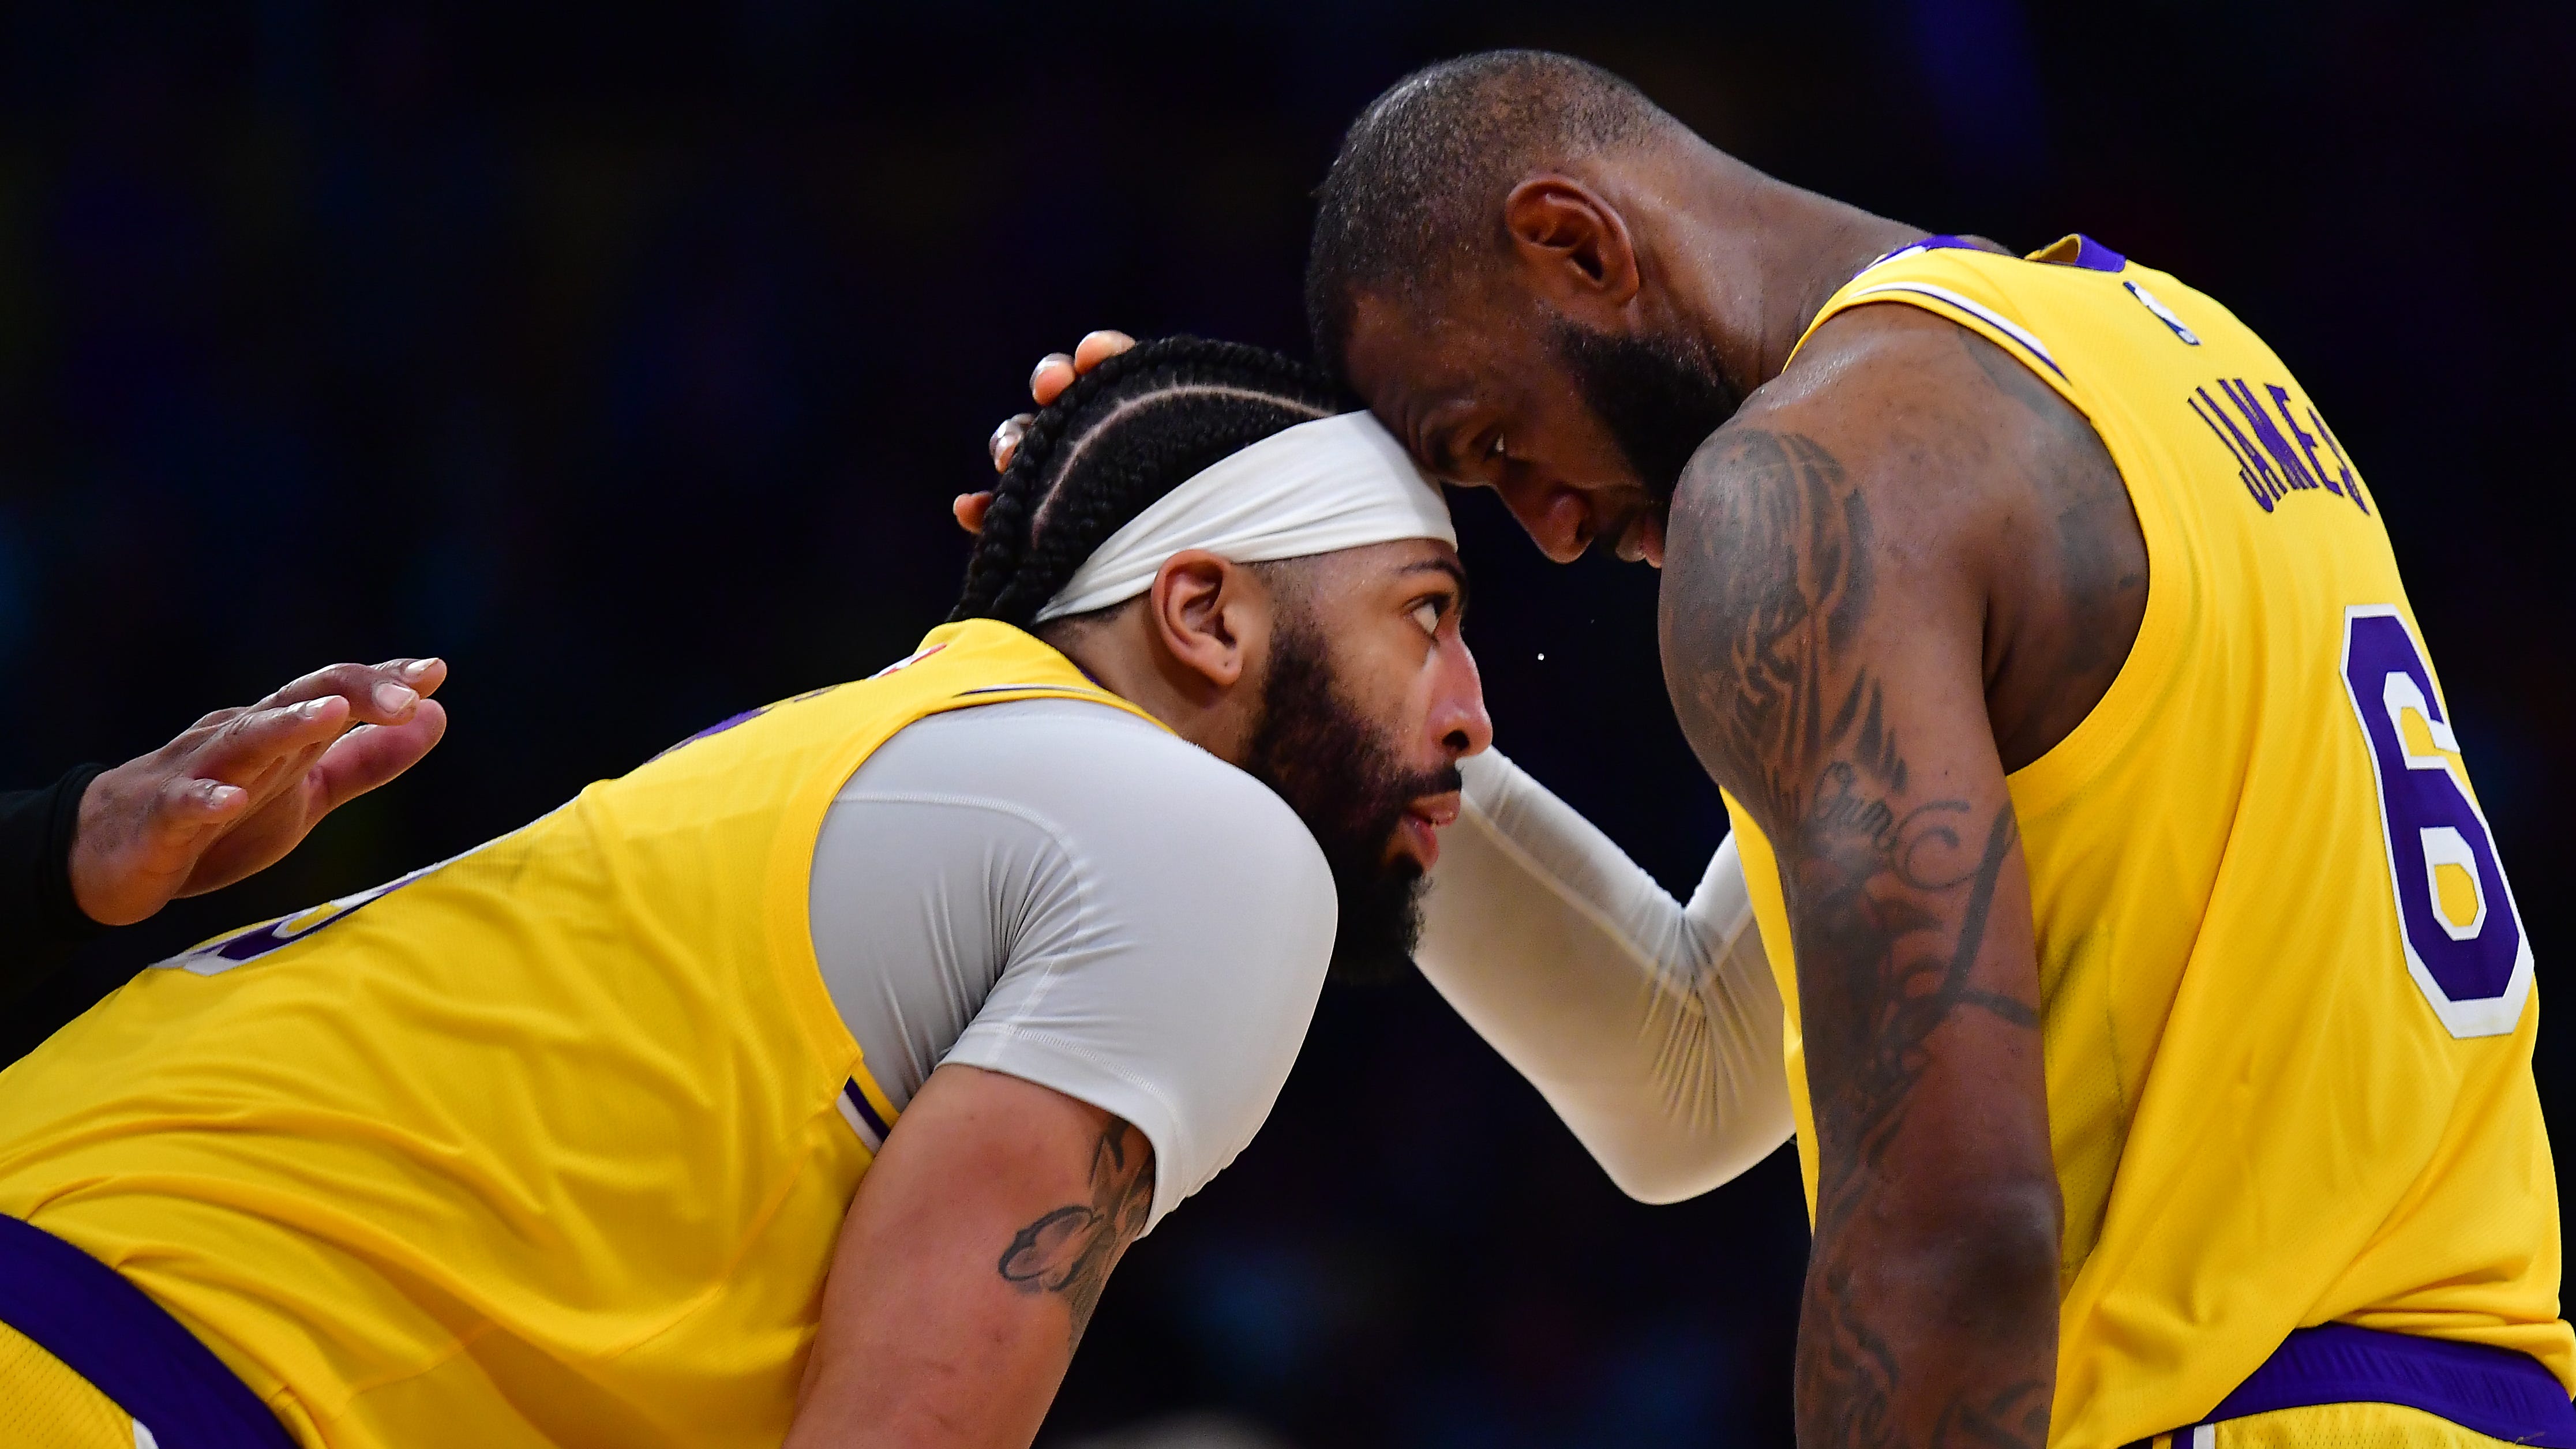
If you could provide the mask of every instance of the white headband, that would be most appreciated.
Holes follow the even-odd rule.
[[[1454,530],[1440,488],[1416,469],[1398,442],[1366,411],[1301,423],[1223,458],[1173,489],[1108,538],[1034,617],[1037,622],[1108,607],[1147,592],[1165,562],[1184,549],[1204,549],[1236,563],[1275,561],[1406,539],[1436,539],[1455,546]]]

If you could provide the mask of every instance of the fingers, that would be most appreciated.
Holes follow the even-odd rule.
[[[180,774],[239,786],[250,793],[255,804],[263,803],[287,783],[301,776],[353,722],[351,701],[334,693],[292,704],[250,711],[211,731],[176,763]]]
[[[1030,382],[1032,398],[1042,407],[1053,403],[1078,376],[1072,357],[1057,351],[1044,356],[1032,371]]]
[[[347,702],[354,717],[363,723],[392,724],[405,720],[417,701],[446,678],[446,667],[442,659],[398,659],[381,665],[337,664],[309,673],[275,692],[255,707],[263,710],[335,695]]]
[[[1134,339],[1121,331],[1106,329],[1092,332],[1086,335],[1077,346],[1072,361],[1076,373],[1087,373],[1107,359],[1131,349],[1136,345]]]
[[[216,780],[182,776],[168,780],[154,796],[147,831],[163,849],[173,851],[173,862],[186,857],[186,849],[201,834],[238,818],[251,799],[248,790]]]
[[[374,666],[376,670],[389,673],[423,697],[433,694],[448,676],[448,667],[443,658],[433,657],[406,657],[389,660]]]
[[[998,426],[988,441],[988,449],[997,473],[1007,469],[1034,418],[1032,414],[1022,413],[1010,417]]]
[[[262,868],[292,848],[331,807],[397,776],[434,746],[446,728],[444,708],[425,698],[445,682],[448,666],[437,658],[398,658],[375,665],[335,664],[297,679],[251,708],[215,711],[158,751],[99,776],[84,796],[73,845],[72,886],[83,911],[105,924],[126,924],[149,916],[174,896],[215,888]]]
[[[448,721],[443,706],[425,700],[402,725],[359,727],[342,736],[325,751],[314,768],[318,790],[307,825],[340,805],[392,780],[421,760],[442,738]]]
[[[442,705],[423,700],[404,724],[388,726],[361,725],[348,730],[322,750],[304,756],[296,774],[264,799],[253,796],[250,808],[221,831],[203,840],[176,895],[195,895],[233,883],[276,862],[297,847],[320,820],[338,806],[395,778],[420,760],[442,737],[448,720]]]
[[[191,877],[200,858],[246,818],[260,813],[285,785],[307,770],[350,722],[351,702],[338,694],[328,694],[270,707],[218,712],[163,748],[99,776],[84,796],[73,845],[71,871],[74,895],[84,912],[104,924],[129,924],[159,910]]]
[[[959,494],[952,502],[952,512],[961,527],[971,534],[981,534],[993,495],[990,491]]]
[[[1136,342],[1128,334],[1114,330],[1098,330],[1085,335],[1072,354],[1050,353],[1041,359],[1032,373],[1030,383],[1032,397],[1042,407],[1052,404],[1082,374],[1088,373],[1102,362],[1132,348]]]

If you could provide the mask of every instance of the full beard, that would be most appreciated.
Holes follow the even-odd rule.
[[[1421,866],[1409,856],[1389,853],[1397,830],[1414,799],[1462,788],[1456,767],[1424,773],[1406,769],[1382,733],[1348,705],[1338,688],[1320,637],[1309,628],[1284,620],[1274,636],[1269,674],[1263,688],[1261,720],[1251,743],[1246,768],[1281,796],[1311,831],[1331,871],[1340,910],[1330,972],[1335,980],[1383,983],[1409,971],[1422,926],[1420,900],[1425,882]]]
[[[1550,328],[1553,350],[1643,486],[1659,504],[1669,504],[1685,466],[1703,441],[1734,414],[1742,400],[1703,345],[1661,336],[1628,336],[1592,331],[1559,320]]]

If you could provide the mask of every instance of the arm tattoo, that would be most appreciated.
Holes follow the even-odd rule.
[[[1089,1203],[1063,1205],[1041,1215],[1019,1230],[997,1261],[998,1276],[1026,1295],[1049,1293],[1063,1296],[1070,1314],[1070,1344],[1079,1344],[1110,1272],[1127,1245],[1143,1230],[1151,1210],[1154,1177],[1150,1151],[1140,1132],[1122,1120],[1112,1118],[1093,1148]]]
[[[2010,806],[1912,795],[1904,748],[1887,719],[1884,684],[1861,657],[1860,635],[1876,601],[1869,502],[1828,449],[1804,434],[1722,430],[1687,472],[1675,512],[1688,515],[1689,553],[1665,574],[1664,651],[1676,710],[1700,758],[1773,839],[1793,935],[1818,1151],[1815,1240],[1802,1309],[1797,1395],[1801,1445],[2039,1446],[2045,1439],[2051,1380],[1936,1385],[1908,1367],[1908,1340],[1939,1329],[1895,1322],[1867,1297],[1866,1229],[1891,1147],[1906,1129],[1915,1089],[1932,1061],[1931,1039],[1947,1022],[1975,1012],[2036,1033],[2034,1005],[1980,987],[1975,972],[1998,882],[2018,834]]]

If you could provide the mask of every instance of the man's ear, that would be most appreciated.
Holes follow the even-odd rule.
[[[1186,550],[1170,557],[1158,572],[1149,594],[1150,623],[1166,654],[1183,679],[1175,681],[1188,691],[1232,689],[1251,665],[1247,652],[1267,629],[1269,612],[1266,592],[1253,571],[1204,550]]]
[[[1641,281],[1631,237],[1622,217],[1604,197],[1582,183],[1561,175],[1543,174],[1520,182],[1504,200],[1504,223],[1513,248],[1523,266],[1531,270],[1537,293],[1564,312],[1579,314],[1624,306],[1638,291]]]

